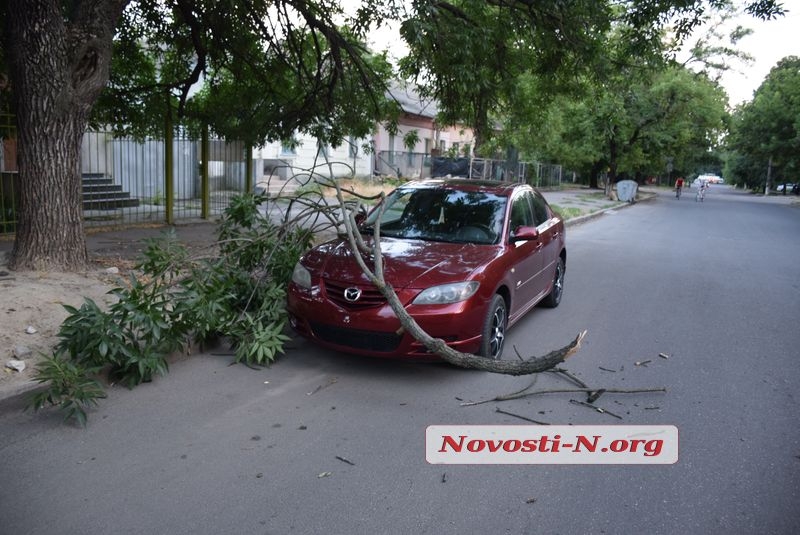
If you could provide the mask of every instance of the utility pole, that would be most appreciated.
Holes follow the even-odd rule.
[[[673,184],[672,180],[673,162],[673,157],[667,157],[667,164],[666,168],[667,172],[667,186],[671,186]]]

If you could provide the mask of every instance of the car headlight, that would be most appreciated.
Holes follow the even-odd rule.
[[[311,280],[311,275],[308,269],[306,269],[299,261],[294,267],[291,279],[297,285],[306,289],[310,289],[312,285]]]
[[[449,304],[459,302],[467,299],[476,293],[479,287],[479,283],[475,281],[463,282],[447,284],[428,288],[423,291],[414,299],[413,304],[421,305],[440,304]]]

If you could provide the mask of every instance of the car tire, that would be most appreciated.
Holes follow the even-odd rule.
[[[508,318],[507,311],[507,307],[504,297],[498,294],[495,294],[489,306],[483,327],[480,354],[483,357],[495,360],[501,359],[503,349]]]
[[[558,259],[554,276],[553,286],[549,294],[545,297],[541,303],[546,308],[556,308],[560,303],[564,288],[565,266],[563,258],[559,257]]]

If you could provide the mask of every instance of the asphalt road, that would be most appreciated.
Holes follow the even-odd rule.
[[[331,353],[298,340],[279,363],[264,371],[231,365],[229,356],[203,355],[173,364],[169,376],[130,391],[114,387],[83,429],[61,425],[58,413],[20,413],[12,403],[0,408],[0,534],[244,533],[297,534],[602,533],[762,533],[800,533],[800,436],[797,404],[800,291],[796,268],[800,263],[800,209],[715,186],[702,205],[688,195],[677,201],[668,194],[569,229],[566,291],[559,309],[537,309],[510,331],[508,342],[524,354],[541,354],[567,342],[581,330],[589,330],[582,348],[565,367],[595,388],[667,387],[667,393],[603,395],[596,403],[623,419],[569,402],[579,394],[559,394],[463,407],[461,401],[485,399],[522,389],[532,381],[440,366],[378,361]],[[425,461],[425,428],[432,424],[526,424],[496,409],[554,424],[669,424],[679,430],[679,461],[672,465],[431,465]],[[550,373],[537,377],[537,389],[569,386]]]

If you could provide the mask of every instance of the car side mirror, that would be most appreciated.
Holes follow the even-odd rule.
[[[536,227],[526,226],[519,226],[513,233],[510,239],[510,242],[527,241],[535,240],[539,238],[539,232]]]

